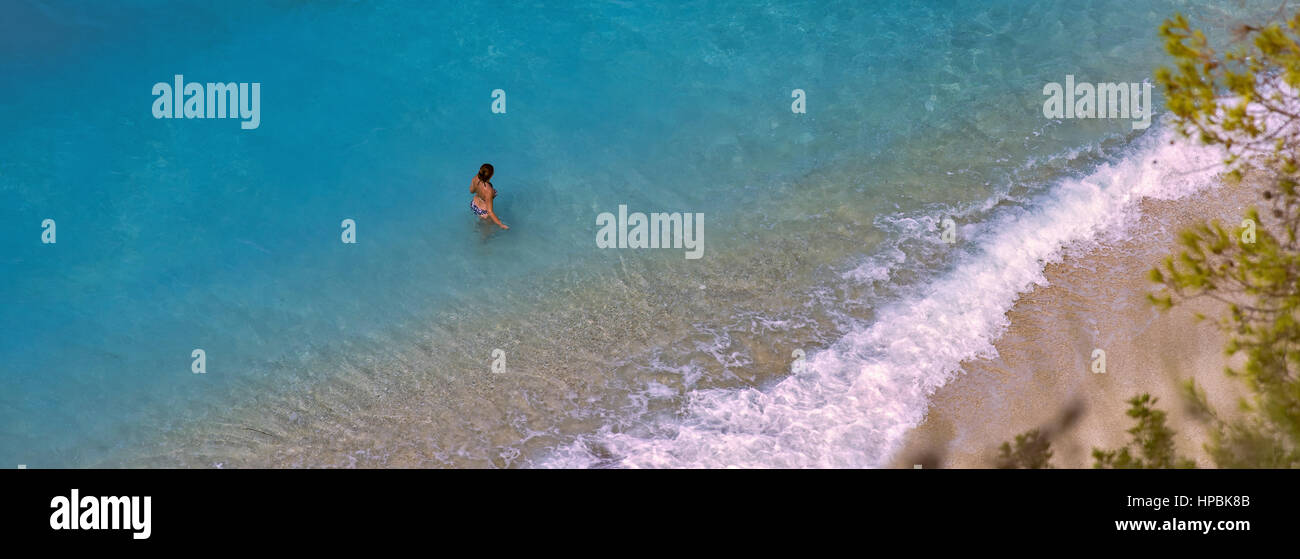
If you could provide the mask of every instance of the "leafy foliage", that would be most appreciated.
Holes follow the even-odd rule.
[[[1001,469],[1045,469],[1054,467],[1049,463],[1053,453],[1050,449],[1050,443],[1047,437],[1042,434],[1039,429],[1034,429],[1015,437],[1014,446],[1010,442],[1005,442],[1001,445],[997,462],[997,467]]]
[[[1094,468],[1140,469],[1194,468],[1194,462],[1176,455],[1174,440],[1175,431],[1166,426],[1166,412],[1155,408],[1154,404],[1159,400],[1145,393],[1129,400],[1131,408],[1125,413],[1136,420],[1136,425],[1127,431],[1134,437],[1129,444],[1116,450],[1093,449],[1092,455],[1095,460]]]
[[[1226,370],[1229,376],[1243,381],[1251,396],[1240,401],[1241,417],[1228,419],[1210,407],[1203,391],[1190,382],[1184,387],[1194,409],[1213,426],[1205,450],[1222,467],[1300,467],[1300,280],[1300,196],[1297,192],[1300,149],[1300,14],[1282,23],[1240,27],[1233,49],[1219,56],[1200,30],[1194,30],[1181,14],[1165,22],[1160,31],[1176,68],[1160,68],[1156,75],[1182,135],[1225,149],[1226,176],[1237,184],[1246,176],[1262,183],[1263,214],[1254,206],[1246,212],[1241,229],[1230,230],[1217,221],[1191,228],[1180,236],[1181,251],[1150,272],[1151,279],[1165,288],[1149,297],[1154,304],[1165,309],[1192,298],[1207,297],[1224,303],[1228,310],[1218,323],[1228,336],[1226,354],[1244,356],[1244,365]],[[1143,445],[1159,443],[1157,421],[1163,427],[1163,412],[1144,410],[1139,396],[1128,413],[1152,431],[1135,436]],[[1144,463],[1124,454],[1094,453],[1100,466]]]

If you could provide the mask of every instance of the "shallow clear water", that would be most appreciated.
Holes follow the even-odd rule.
[[[1005,1],[934,6],[849,2],[593,2],[505,8],[489,3],[257,3],[208,7],[137,1],[121,6],[20,0],[0,18],[0,122],[6,122],[0,180],[0,462],[42,467],[109,465],[250,466],[879,465],[954,365],[890,360],[852,343],[862,337],[916,334],[880,326],[877,319],[984,264],[998,220],[1060,212],[1062,187],[1143,151],[1143,137],[1122,120],[1052,121],[1042,118],[1042,85],[1073,74],[1086,81],[1142,82],[1162,60],[1155,29],[1178,9],[1216,30],[1263,9],[1231,3]],[[150,87],[177,74],[189,81],[261,82],[261,126],[241,131],[237,120],[154,120]],[[597,250],[595,217],[624,203],[633,211],[704,212],[705,258],[687,261],[680,250]],[[478,224],[467,208],[469,179],[485,160],[494,163],[504,233]],[[779,398],[796,348],[825,372],[779,406],[759,403],[761,422],[747,421],[745,399]],[[827,395],[852,392],[839,370],[862,371],[866,362],[878,364],[883,397],[825,406]],[[1092,220],[1079,231],[1054,231],[1017,263],[1033,269],[1062,244],[1094,235]],[[983,347],[996,327],[949,333],[947,362]],[[994,295],[959,302],[996,315],[1031,269]],[[959,217],[963,241],[951,248],[933,241],[940,216]],[[808,93],[808,115],[791,114],[791,89]],[[207,375],[190,374],[191,350],[207,352]],[[357,221],[358,243],[340,243],[341,220]],[[58,244],[39,242],[45,218],[57,221]],[[507,92],[507,113],[491,114],[492,89]],[[492,374],[493,349],[507,354],[508,370]],[[925,368],[922,382],[889,371]]]

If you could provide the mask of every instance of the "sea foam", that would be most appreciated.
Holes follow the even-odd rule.
[[[682,414],[652,431],[673,436],[648,437],[606,429],[555,451],[541,465],[564,467],[607,465],[634,467],[880,467],[888,463],[908,431],[924,420],[930,394],[960,373],[963,361],[996,356],[994,342],[1009,326],[1005,314],[1021,294],[1046,283],[1044,266],[1060,260],[1064,251],[1141,233],[1129,228],[1137,221],[1141,198],[1178,199],[1215,184],[1221,156],[1219,151],[1176,140],[1166,126],[1138,138],[1124,157],[1076,177],[1063,178],[1034,198],[994,209],[984,221],[962,227],[963,244],[951,267],[880,307],[874,321],[852,330],[828,347],[809,352],[805,367],[768,388],[706,389],[689,392]],[[902,258],[868,255],[860,266],[842,275],[845,281],[876,281],[889,276],[888,266],[902,265]],[[929,225],[898,227],[906,235],[937,236],[936,223],[917,215],[891,218]]]

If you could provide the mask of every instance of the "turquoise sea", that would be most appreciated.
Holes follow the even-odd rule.
[[[927,395],[991,347],[1011,303],[1063,249],[1113,233],[1137,195],[1175,196],[1198,185],[1153,171],[1146,160],[1194,163],[1200,155],[1168,147],[1166,124],[1135,131],[1125,119],[1045,119],[1043,86],[1051,81],[1144,82],[1165,59],[1156,30],[1163,19],[1181,11],[1215,35],[1277,7],[1265,2],[996,0],[981,2],[756,1],[385,2],[98,2],[9,0],[0,5],[0,451],[0,466],[57,467],[869,467],[882,465],[924,414]],[[154,119],[152,88],[178,75],[187,82],[260,83],[260,125],[245,131],[236,119]],[[628,211],[703,213],[704,257],[686,260],[681,249],[598,249],[596,215]],[[470,179],[484,161],[496,166],[497,210],[508,232],[481,225],[468,209]],[[356,223],[356,244],[340,241],[345,218]],[[57,243],[42,243],[45,219],[56,223]],[[806,114],[791,112],[795,89],[806,94]],[[192,373],[193,350],[205,353],[206,373]],[[506,113],[491,111],[496,89],[506,93]],[[956,243],[942,241],[945,218],[955,223]]]

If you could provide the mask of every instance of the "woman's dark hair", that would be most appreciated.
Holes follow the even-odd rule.
[[[490,164],[486,163],[481,166],[479,171],[478,176],[480,180],[486,181],[491,178],[494,173],[494,167]]]

